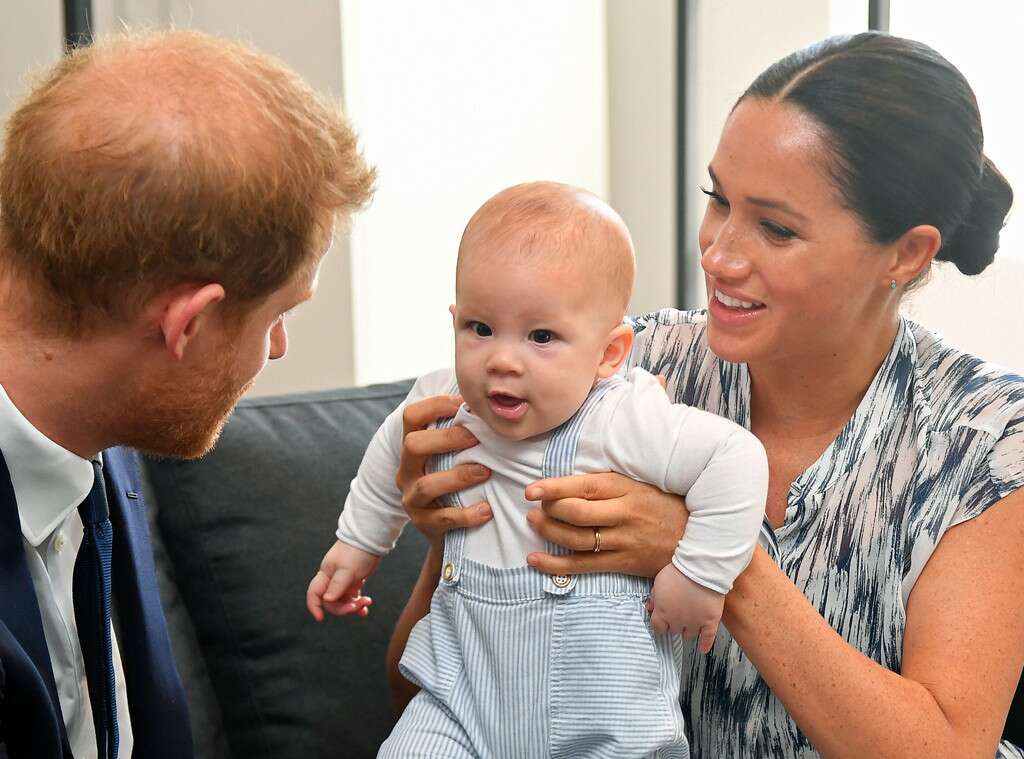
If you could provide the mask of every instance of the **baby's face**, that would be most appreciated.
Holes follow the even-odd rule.
[[[455,335],[456,372],[460,390],[472,413],[484,420],[496,433],[508,439],[521,440],[549,431],[569,419],[581,406],[595,381],[613,324],[609,325],[607,304],[595,304],[603,290],[593,287],[593,275],[574,267],[568,270],[528,261],[509,262],[484,253],[467,262],[460,274],[456,304],[453,308]]]

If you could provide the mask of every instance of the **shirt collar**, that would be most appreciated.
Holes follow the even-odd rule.
[[[0,447],[9,470],[18,508],[23,536],[33,547],[37,547],[50,536],[53,532],[84,499],[91,489],[94,478],[91,462],[67,450],[45,436],[24,417],[0,385]]]
[[[831,488],[842,475],[855,471],[857,463],[871,447],[879,433],[891,423],[894,417],[907,414],[907,408],[911,404],[917,360],[916,342],[906,319],[901,317],[899,328],[892,347],[880,366],[872,382],[851,418],[818,460],[797,478],[791,490],[792,494],[823,492]]]

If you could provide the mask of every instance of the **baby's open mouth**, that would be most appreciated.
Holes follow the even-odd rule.
[[[488,395],[488,398],[491,409],[494,414],[505,419],[514,420],[520,418],[526,411],[528,404],[524,399],[504,393],[493,393]]]

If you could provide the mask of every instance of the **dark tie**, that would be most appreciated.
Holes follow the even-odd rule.
[[[116,702],[111,633],[111,575],[112,531],[101,464],[93,461],[94,480],[92,489],[79,508],[84,528],[84,536],[73,573],[73,593],[75,616],[83,655],[100,759],[117,759],[118,731],[116,715]]]

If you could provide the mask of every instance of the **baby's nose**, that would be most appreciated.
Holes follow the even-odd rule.
[[[489,372],[502,374],[517,374],[522,372],[522,364],[515,352],[507,349],[495,351],[490,355],[487,366]]]

